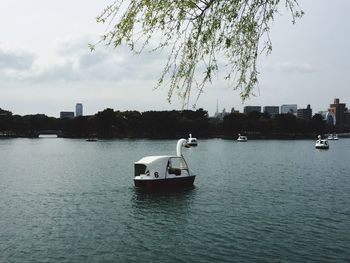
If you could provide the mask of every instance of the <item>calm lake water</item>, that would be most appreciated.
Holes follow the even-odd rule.
[[[350,138],[330,142],[330,150],[315,150],[313,140],[282,141],[275,140],[238,143],[232,140],[199,140],[199,147],[183,150],[190,167],[197,175],[194,189],[167,193],[149,193],[133,189],[133,163],[144,156],[153,155],[175,154],[176,140],[109,140],[92,142],[76,139],[6,139],[0,140],[0,262],[350,262]]]

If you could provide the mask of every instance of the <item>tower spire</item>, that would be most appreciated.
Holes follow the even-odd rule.
[[[216,107],[215,118],[217,116],[219,112],[218,104],[218,100],[217,98],[217,103]]]

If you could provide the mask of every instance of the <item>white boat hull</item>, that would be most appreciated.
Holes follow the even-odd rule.
[[[329,149],[329,145],[327,140],[318,140],[315,145],[315,148],[318,149]]]

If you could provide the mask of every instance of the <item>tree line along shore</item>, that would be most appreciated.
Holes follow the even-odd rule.
[[[144,112],[132,111],[118,111],[108,108],[93,115],[76,117],[71,119],[50,117],[42,114],[19,116],[0,109],[0,137],[37,137],[41,134],[50,133],[56,133],[59,137],[76,138],[145,138],[158,139],[187,137],[189,133],[198,138],[233,138],[239,133],[248,135],[250,139],[291,139],[314,138],[318,135],[337,132],[335,127],[326,123],[321,115],[316,114],[309,120],[301,119],[291,114],[281,114],[271,118],[268,114],[255,112],[247,113],[232,113],[220,118],[209,117],[208,112],[202,109],[177,111],[148,111]]]

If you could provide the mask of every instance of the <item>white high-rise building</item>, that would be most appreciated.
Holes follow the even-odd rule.
[[[82,103],[77,103],[75,109],[75,117],[83,116],[83,107]]]

